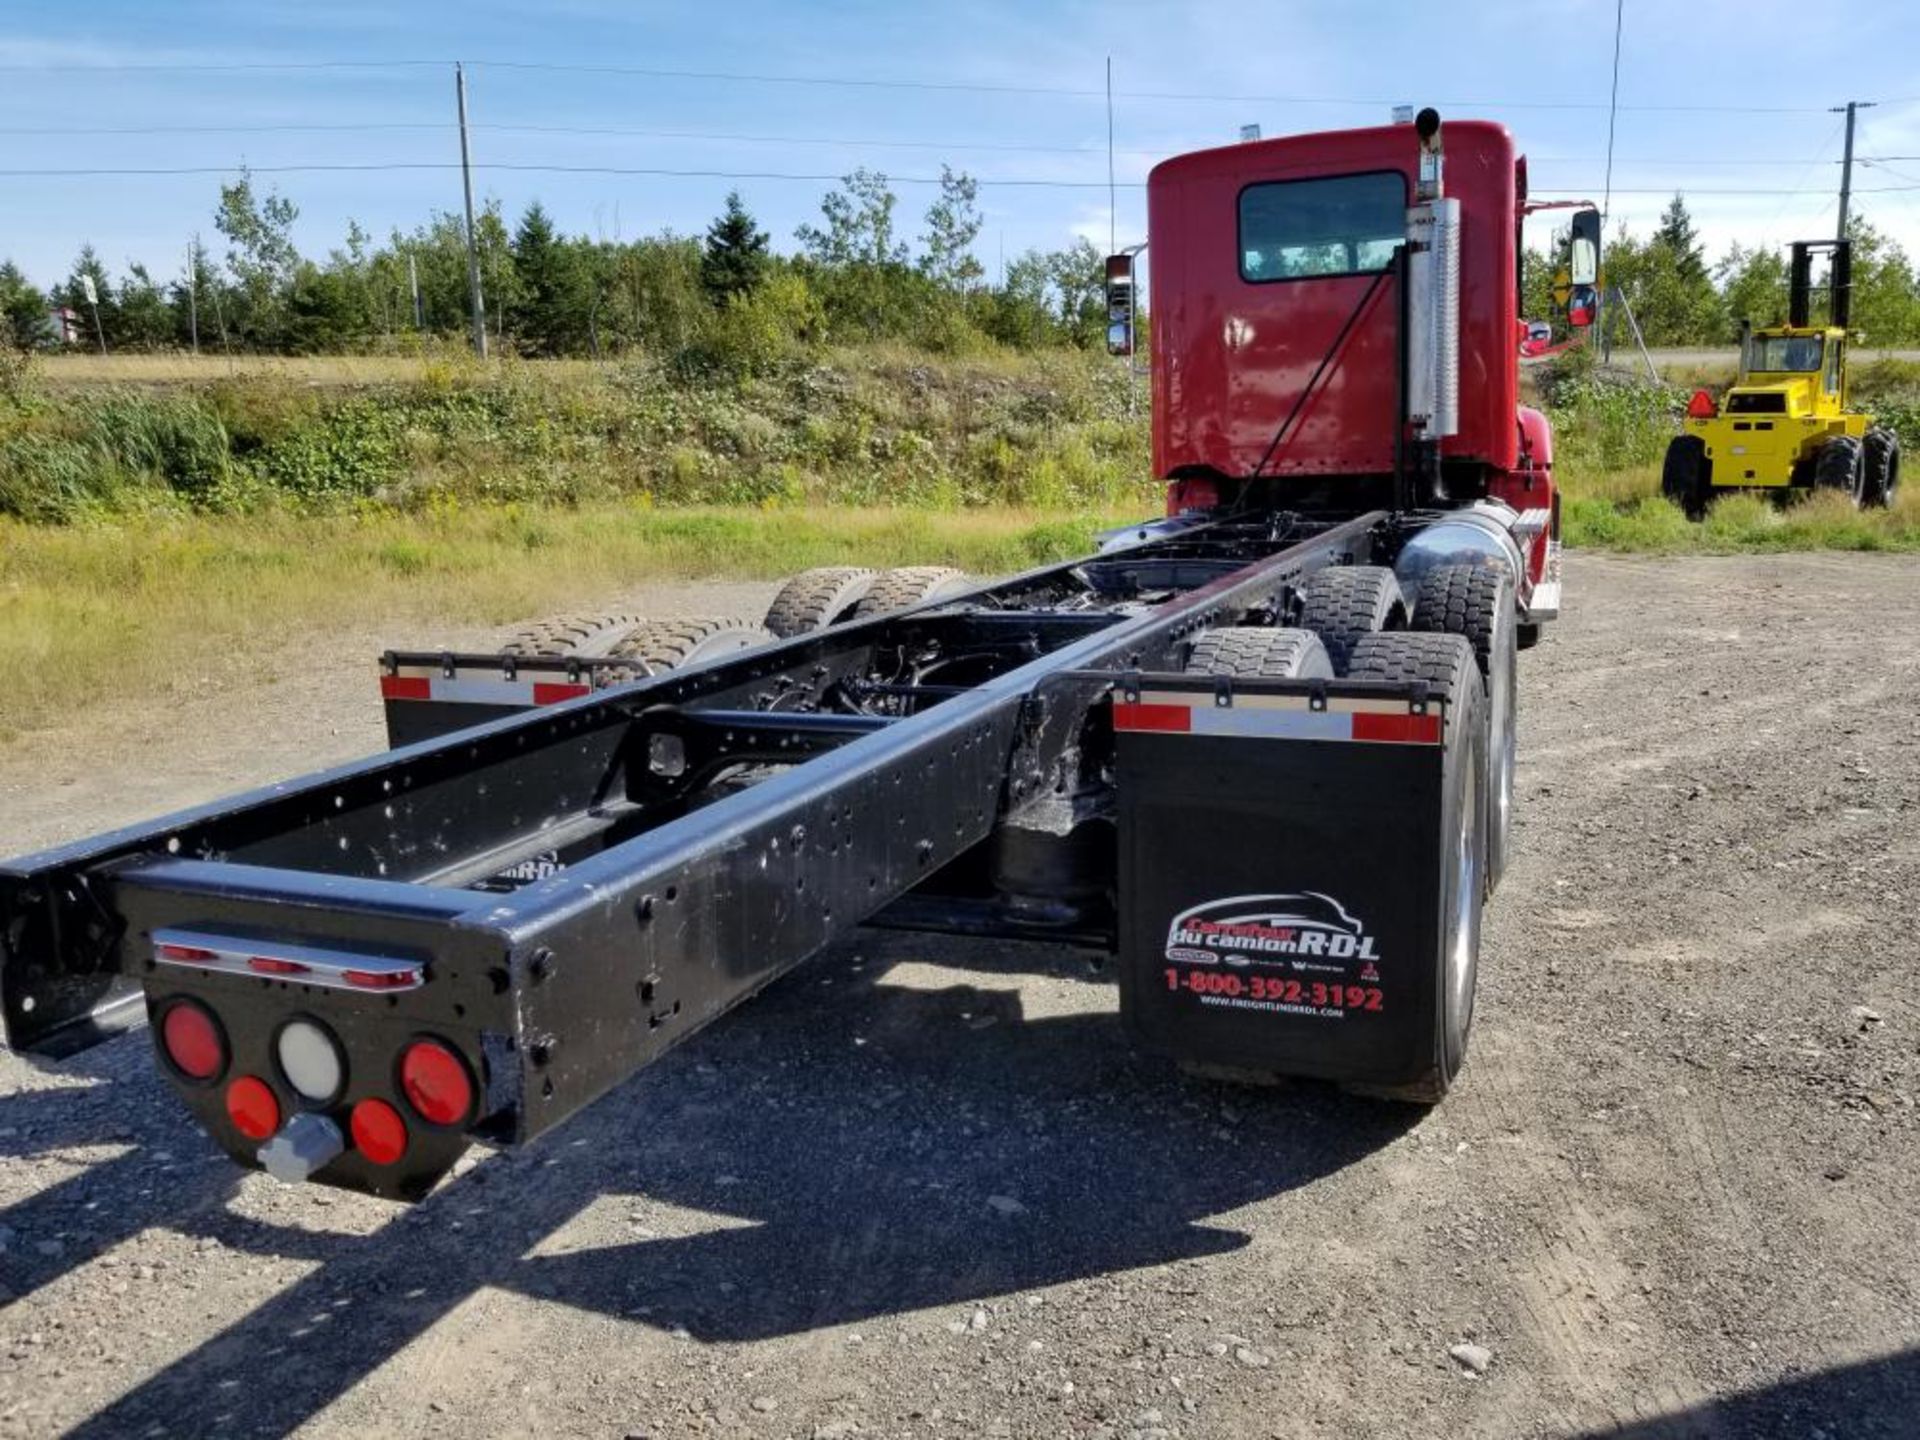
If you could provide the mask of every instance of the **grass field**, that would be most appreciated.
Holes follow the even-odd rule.
[[[114,691],[149,693],[160,706],[172,690],[226,670],[297,665],[300,637],[331,630],[391,626],[393,641],[443,628],[532,618],[594,603],[641,581],[680,577],[776,577],[821,563],[949,564],[980,574],[1007,573],[1086,551],[1096,527],[1133,518],[989,511],[942,515],[896,510],[649,510],[629,505],[570,511],[501,508],[424,515],[200,517],[115,526],[41,527],[0,520],[0,675],[0,741],[27,730],[58,725],[67,712]]]
[[[417,355],[321,356],[224,355],[208,350],[197,356],[184,353],[106,355],[78,353],[40,357],[35,364],[39,380],[51,386],[66,388],[124,384],[143,385],[209,384],[237,379],[269,379],[323,387],[377,386],[419,383],[437,371],[452,369],[479,371],[479,365],[462,349],[442,347]],[[609,367],[589,360],[540,360],[539,368],[550,375],[569,378],[589,376]]]
[[[71,356],[36,366],[11,396],[0,386],[0,667],[0,736],[42,727],[115,689],[139,688],[161,699],[185,677],[278,663],[302,635],[365,628],[396,637],[556,613],[649,580],[706,576],[773,577],[819,563],[950,563],[980,574],[1002,573],[1083,550],[1093,529],[1153,513],[1144,411],[1123,378],[1097,358],[997,356],[943,361],[887,348],[824,354],[801,370],[729,384],[677,380],[658,367],[516,362],[486,368],[454,356],[298,360]],[[1576,374],[1542,392],[1556,428],[1569,545],[1666,554],[1835,548],[1920,551],[1920,474],[1890,510],[1857,514],[1829,495],[1782,510],[1749,496],[1722,500],[1706,525],[1690,525],[1658,496],[1658,458],[1674,426],[1675,392]],[[1863,384],[1920,456],[1920,379],[1911,365],[1863,366]]]

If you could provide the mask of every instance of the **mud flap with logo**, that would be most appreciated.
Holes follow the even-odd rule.
[[[1432,1064],[1438,1012],[1443,757],[1439,715],[1386,715],[1364,700],[1348,715],[1339,697],[1239,693],[1228,711],[1208,683],[1115,705],[1116,758],[1120,800],[1121,992],[1126,1022],[1145,1045],[1178,1058],[1246,1069],[1384,1085],[1411,1080]]]

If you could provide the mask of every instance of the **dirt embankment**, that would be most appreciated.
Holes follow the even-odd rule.
[[[484,1158],[415,1209],[238,1174],[183,1119],[136,1034],[50,1068],[0,1057],[0,1435],[208,1434],[962,1436],[1913,1435],[1920,1412],[1920,1006],[1914,979],[1920,918],[1920,564],[1871,556],[1644,562],[1576,558],[1566,621],[1524,661],[1519,853],[1489,917],[1473,1052],[1461,1089],[1421,1117],[1307,1086],[1265,1095],[1192,1082],[1126,1048],[1106,989],[1072,953],[868,934],[839,947],[525,1152]],[[262,687],[154,717],[129,705],[38,749],[0,754],[5,849],[49,841],[377,745],[366,658],[388,637],[347,637]],[[671,596],[677,608],[744,608],[764,587]]]

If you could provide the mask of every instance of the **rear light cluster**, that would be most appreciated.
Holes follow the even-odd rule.
[[[196,1086],[224,1085],[222,1098],[228,1121],[246,1139],[263,1144],[280,1134],[290,1115],[281,1097],[289,1094],[293,1113],[324,1111],[338,1104],[348,1087],[349,1074],[345,1050],[329,1027],[317,1019],[298,1015],[284,1022],[274,1036],[272,1052],[278,1086],[259,1074],[228,1075],[232,1056],[226,1032],[212,1008],[196,998],[179,996],[162,1003],[155,1028],[166,1063],[183,1081]],[[423,1036],[406,1044],[392,1073],[400,1104],[372,1096],[354,1102],[346,1122],[353,1146],[369,1163],[386,1167],[400,1162],[409,1151],[411,1125],[447,1130],[468,1124],[477,1109],[478,1089],[469,1065],[449,1043]],[[194,963],[182,955],[175,963]]]

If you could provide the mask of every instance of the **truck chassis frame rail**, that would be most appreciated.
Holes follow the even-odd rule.
[[[383,755],[0,866],[0,1009],[10,1047],[56,1053],[85,1045],[146,1012],[164,1068],[195,1115],[239,1161],[407,1199],[430,1188],[473,1136],[521,1142],[548,1129],[856,925],[872,921],[1112,947],[1162,915],[1122,919],[1117,873],[1143,865],[1141,834],[1117,841],[1115,700],[1155,677],[1178,688],[1192,640],[1209,627],[1288,624],[1305,577],[1332,565],[1386,565],[1430,517],[1375,512],[1339,521],[1282,512],[1137,527],[1127,544],[893,614],[840,626],[413,743]],[[1427,713],[1425,685],[1257,679],[1203,686],[1223,708],[1238,690],[1325,711],[1329,695],[1401,715]],[[1439,822],[1407,808],[1436,784],[1404,753],[1368,805],[1426,852]],[[1187,752],[1204,789],[1217,793],[1257,739],[1221,735]],[[1396,1078],[1323,1038],[1308,1046],[1307,1070],[1340,1078]],[[1367,870],[1365,825],[1339,818],[1340,863]],[[316,1090],[306,1047],[332,1043],[334,1065]],[[1396,888],[1392,904],[1433,908],[1430,884]],[[1226,1056],[1247,1065],[1261,1046],[1237,1029]],[[1346,1050],[1368,1043],[1359,1018],[1345,1022]],[[1438,921],[1426,913],[1394,922],[1411,936]],[[386,656],[386,673],[441,656]],[[175,1031],[212,1039],[176,1055]],[[1367,761],[1355,753],[1338,763],[1364,781]]]

